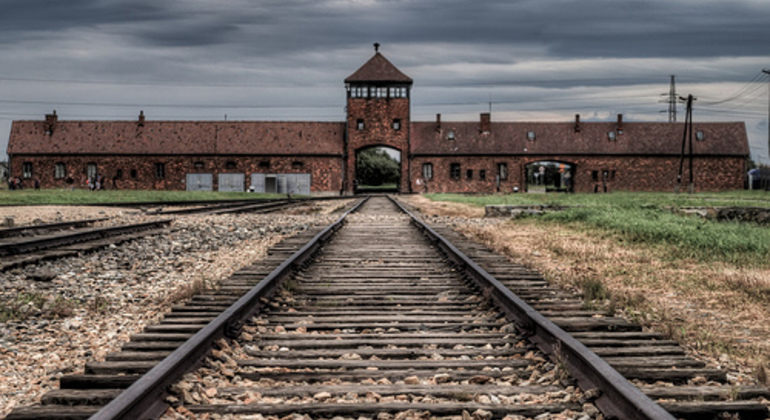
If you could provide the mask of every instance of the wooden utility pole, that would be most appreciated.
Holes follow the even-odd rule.
[[[679,169],[677,177],[677,183],[675,189],[675,193],[679,194],[681,187],[686,145],[689,139],[689,182],[688,191],[690,194],[694,193],[693,155],[693,139],[692,116],[692,104],[695,99],[691,94],[686,98],[679,98],[687,103],[686,110],[686,117],[684,127],[684,131],[682,143]]]

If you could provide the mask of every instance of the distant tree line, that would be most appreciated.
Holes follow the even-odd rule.
[[[400,163],[383,149],[379,148],[372,148],[361,151],[357,154],[356,167],[356,175],[359,185],[379,186],[383,184],[398,183],[400,176]]]

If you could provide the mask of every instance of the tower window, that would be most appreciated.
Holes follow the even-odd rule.
[[[356,129],[359,130],[364,130],[365,126],[364,120],[362,119],[358,119],[356,125]]]
[[[401,129],[401,120],[399,119],[394,119],[393,122],[393,129],[397,131]]]
[[[460,163],[451,163],[450,166],[450,178],[455,180],[459,180],[461,175],[461,167]]]

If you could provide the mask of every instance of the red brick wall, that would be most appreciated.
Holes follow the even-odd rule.
[[[509,193],[516,187],[523,191],[525,184],[525,165],[537,161],[556,161],[574,164],[573,180],[574,192],[594,192],[595,186],[602,192],[606,184],[608,191],[622,190],[627,191],[673,191],[679,166],[679,159],[674,157],[603,157],[577,156],[561,157],[555,155],[532,158],[516,157],[421,157],[415,157],[411,163],[412,178],[411,182],[413,190],[417,192],[425,192],[426,188],[422,175],[422,167],[424,163],[433,163],[433,179],[427,182],[427,192],[490,193],[496,192],[497,163],[507,163],[508,177],[500,182],[500,192]],[[713,191],[743,189],[746,170],[746,160],[742,158],[716,157],[699,157],[694,160],[694,181],[696,191]],[[460,179],[450,179],[450,163],[461,163]],[[688,164],[685,160],[682,190],[686,191],[689,180]],[[601,173],[605,170],[615,172],[614,179],[603,182]],[[466,176],[467,169],[473,170],[473,178],[469,180]],[[486,170],[486,179],[481,181],[479,171]],[[593,180],[592,171],[598,171],[598,181]],[[416,182],[419,177],[423,185],[418,186]]]
[[[409,187],[408,166],[410,122],[409,98],[349,98],[347,120],[348,124],[347,171],[347,179],[349,180],[346,191],[352,192],[352,182],[355,178],[355,166],[356,152],[363,148],[371,146],[387,146],[401,150],[401,181],[400,190],[407,193]],[[393,119],[400,119],[401,130],[393,130]],[[364,119],[364,130],[357,130],[357,119]]]
[[[11,177],[22,177],[22,163],[30,161],[33,165],[33,177],[24,181],[25,188],[32,188],[35,178],[40,180],[41,188],[85,188],[86,168],[89,163],[96,163],[98,173],[104,176],[107,180],[105,188],[114,189],[112,180],[118,169],[122,169],[123,177],[115,182],[118,189],[151,189],[186,190],[185,180],[188,173],[245,173],[245,189],[249,187],[251,173],[311,173],[311,192],[339,192],[342,188],[342,157],[314,157],[292,156],[277,157],[241,156],[68,156],[32,156],[16,155],[11,158]],[[65,162],[67,175],[75,181],[69,185],[66,178],[56,179],[54,169],[57,162]],[[156,179],[155,171],[155,163],[165,163],[165,179]],[[270,161],[270,169],[259,166],[262,161]],[[229,161],[237,163],[235,169],[226,169]],[[203,168],[197,170],[194,166],[196,162],[203,162]],[[294,162],[302,162],[301,168],[293,166]],[[214,177],[214,190],[218,188],[216,175]],[[136,177],[131,176],[131,170],[136,170]]]

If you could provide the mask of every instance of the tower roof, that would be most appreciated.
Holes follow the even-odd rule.
[[[374,56],[355,72],[345,79],[345,83],[368,82],[381,82],[412,83],[412,79],[404,74],[397,68],[379,52],[376,52]]]

